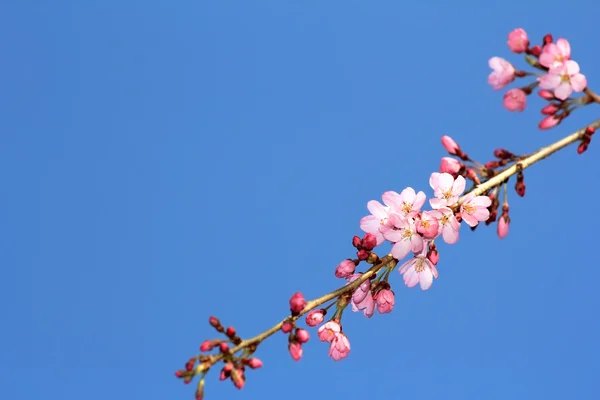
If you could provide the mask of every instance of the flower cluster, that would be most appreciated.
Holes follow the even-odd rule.
[[[520,54],[525,53],[525,59],[528,64],[543,73],[521,71],[516,69],[509,61],[499,57],[492,57],[489,61],[489,66],[493,69],[488,78],[488,82],[494,90],[501,90],[517,78],[534,76],[535,80],[529,84],[521,87],[508,90],[505,94],[503,100],[504,107],[510,111],[523,111],[526,107],[526,98],[537,86],[541,89],[537,92],[541,98],[549,102],[540,112],[545,116],[538,125],[540,129],[548,129],[557,125],[568,116],[577,107],[589,104],[595,100],[590,95],[575,99],[570,99],[573,92],[582,92],[586,90],[587,84],[586,77],[580,73],[579,63],[571,59],[571,48],[569,43],[565,38],[560,38],[554,42],[550,34],[545,35],[541,45],[530,46],[530,40],[525,30],[518,28],[509,33],[507,43],[510,50],[515,53]]]

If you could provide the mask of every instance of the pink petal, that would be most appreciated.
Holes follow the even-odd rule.
[[[540,78],[539,83],[540,88],[545,89],[553,89],[557,87],[561,84],[561,78],[559,75],[553,74],[546,74]]]
[[[436,269],[435,265],[431,265],[431,270],[434,278],[437,279],[438,279],[439,273],[438,275],[437,267]]]
[[[453,229],[447,225],[443,228],[442,234],[444,241],[448,244],[453,244],[457,242],[459,238],[459,231]]]
[[[414,258],[407,261],[403,264],[402,265],[399,270],[399,273],[403,274],[414,265],[417,259],[415,258]]]
[[[579,92],[583,91],[586,87],[587,86],[587,82],[586,77],[582,74],[579,73],[574,75],[570,77],[570,82],[572,87],[574,91]]]
[[[382,199],[384,203],[385,204],[389,207],[395,210],[399,209],[401,202],[400,196],[397,192],[393,191],[387,191],[382,195]]]
[[[463,221],[465,221],[465,223],[471,227],[473,227],[477,225],[478,224],[478,220],[474,217],[471,215],[467,213],[463,213],[462,216]]]
[[[413,209],[416,210],[420,210],[424,203],[426,199],[426,196],[424,192],[420,191],[416,194],[416,197],[413,203]]]
[[[398,260],[400,260],[406,257],[410,251],[410,243],[409,241],[401,240],[394,244],[394,245],[391,250],[391,252],[392,256]]]
[[[434,209],[438,209],[447,205],[447,201],[444,199],[432,198],[428,201],[430,202],[430,206]]]
[[[452,194],[455,196],[460,196],[464,191],[466,186],[466,182],[464,177],[462,176],[458,176],[454,182],[452,188]]]
[[[422,290],[426,290],[430,288],[432,284],[433,280],[433,275],[430,269],[429,268],[425,268],[420,274],[419,272],[419,277],[420,285]]]
[[[405,273],[403,277],[404,279],[405,285],[409,287],[414,287],[419,281],[419,274],[414,270],[416,269],[412,268]]]
[[[554,93],[555,97],[561,100],[566,100],[571,95],[573,90],[570,84],[565,82],[562,82],[554,91]]]
[[[479,221],[483,222],[487,220],[488,219],[490,214],[488,209],[486,208],[480,208],[478,207],[472,215],[473,217]]]
[[[416,193],[414,189],[410,187],[406,187],[400,194],[400,197],[402,201],[410,203],[413,203],[416,196]]]
[[[364,232],[371,233],[377,233],[380,225],[380,219],[372,215],[371,215],[363,217],[360,221],[360,227]]]
[[[437,181],[440,188],[448,189],[452,188],[453,182],[454,184],[454,180],[453,176],[447,173],[441,173],[439,176]]]
[[[492,202],[492,200],[487,196],[476,196],[470,203],[475,206],[486,207],[486,208],[490,206]]]
[[[376,216],[379,220],[386,218],[387,218],[388,214],[386,211],[385,207],[379,202],[375,200],[372,200],[367,203],[367,207],[369,211],[372,215]]]
[[[556,47],[558,51],[562,54],[565,59],[569,59],[571,54],[571,51],[570,44],[567,40],[563,38],[559,38],[556,43]]]
[[[580,68],[577,62],[570,60],[565,62],[566,70],[568,75],[574,75],[580,72]]]
[[[420,235],[417,234],[413,235],[410,241],[411,247],[411,251],[415,252],[413,253],[418,253],[422,251],[424,246],[423,238]]]
[[[400,230],[386,230],[383,234],[384,238],[393,243],[399,242],[402,241],[403,236],[402,235],[402,231]]]
[[[438,185],[437,181],[440,174],[441,173],[435,172],[431,174],[429,181],[430,187],[435,190],[439,185]]]

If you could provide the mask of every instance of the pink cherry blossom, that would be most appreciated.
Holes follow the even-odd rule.
[[[542,89],[554,89],[554,93],[555,97],[561,100],[566,100],[571,95],[573,91],[581,92],[587,87],[587,81],[584,75],[580,73],[579,65],[575,61],[569,60],[564,63],[551,68],[548,73],[540,78],[539,84]]]
[[[313,327],[318,325],[323,322],[325,314],[323,310],[319,309],[320,310],[313,310],[308,313],[306,317],[306,322],[307,326]]]
[[[388,313],[392,311],[395,303],[395,299],[394,292],[389,289],[383,289],[376,294],[375,299],[377,304],[377,308],[380,313]]]
[[[417,219],[415,225],[417,232],[422,235],[424,239],[433,239],[440,234],[439,226],[439,222],[437,218],[436,219],[436,214],[431,211],[425,211],[421,213],[421,217]]]
[[[480,222],[484,222],[488,219],[490,214],[488,208],[491,205],[492,201],[488,196],[475,196],[471,194],[466,197],[460,208],[462,218],[469,226],[474,227]]]
[[[344,333],[340,332],[335,334],[335,336],[331,342],[329,350],[329,355],[333,360],[338,361],[348,356],[350,351],[350,344],[348,339]]]
[[[571,50],[569,42],[566,39],[560,38],[554,43],[550,43],[545,45],[540,56],[539,57],[539,61],[541,65],[550,69],[551,68],[559,66],[569,60],[571,55]]]
[[[352,260],[347,259],[347,260],[342,261],[336,268],[335,272],[335,276],[339,278],[344,278],[354,273],[356,266],[355,262]]]
[[[442,136],[441,141],[443,146],[448,153],[452,155],[457,155],[460,149],[459,145],[449,136],[444,135],[446,136]]]
[[[423,249],[423,238],[417,234],[414,222],[410,219],[404,218],[397,214],[393,214],[390,218],[389,222],[396,228],[385,232],[385,238],[394,244],[391,250],[391,253],[393,257],[399,260],[403,259],[410,251],[419,252]]]
[[[391,191],[385,192],[382,197],[385,204],[395,212],[407,218],[411,218],[417,215],[426,200],[426,195],[420,190],[417,194],[414,189],[410,187],[406,187],[399,195],[397,192]]]
[[[437,210],[430,212],[439,220],[439,228],[442,235],[443,240],[448,244],[453,244],[457,242],[459,238],[459,232],[460,224],[456,218],[453,211],[447,207],[442,207]]]
[[[505,87],[515,79],[515,69],[511,63],[504,59],[499,57],[492,57],[489,61],[489,66],[494,70],[490,74],[488,78],[488,82],[494,90],[499,90]]]
[[[505,94],[503,100],[503,104],[506,109],[510,111],[517,111],[521,112],[525,110],[526,104],[526,95],[524,91],[520,89],[509,89]]]
[[[448,173],[452,175],[456,175],[460,170],[462,166],[461,162],[454,158],[450,157],[442,157],[440,167],[440,173]]]
[[[352,295],[352,301],[355,303],[359,303],[363,301],[368,294],[370,294],[370,280],[365,280],[355,289]],[[358,273],[350,276],[346,278],[348,285],[360,277],[363,273]]]
[[[371,215],[363,217],[360,221],[360,228],[365,232],[374,234],[377,239],[377,245],[382,244],[385,240],[381,231],[381,227],[385,225],[389,217],[390,208],[381,204],[381,203],[375,200],[372,200],[367,203],[367,207],[371,214]]]
[[[400,267],[399,272],[403,274],[404,282],[408,287],[413,287],[419,282],[422,290],[426,290],[430,288],[434,278],[438,278],[438,273],[436,268],[426,256],[426,255],[422,253],[407,261]]]
[[[288,349],[292,358],[296,361],[298,361],[301,359],[303,351],[302,349],[302,345],[300,343],[296,342],[292,342],[288,345]]]
[[[327,342],[331,342],[334,338],[336,333],[341,332],[341,327],[338,322],[333,321],[329,321],[317,329],[317,333],[319,337],[320,341]]]
[[[447,173],[439,173],[435,172],[431,174],[429,182],[434,191],[435,199],[430,199],[430,204],[432,208],[437,209],[441,207],[448,207],[456,204],[460,195],[464,192],[466,184],[465,178],[459,175],[456,179],[451,175]]]
[[[509,33],[507,43],[511,51],[515,53],[522,53],[526,51],[529,46],[530,42],[527,33],[522,28],[518,28]]]

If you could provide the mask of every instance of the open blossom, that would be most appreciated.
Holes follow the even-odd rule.
[[[432,208],[437,209],[441,207],[448,207],[453,205],[457,202],[459,197],[465,191],[466,183],[464,177],[458,176],[455,181],[453,176],[447,173],[441,173],[433,172],[430,177],[430,185],[434,191],[435,199],[430,199],[430,204]]]
[[[404,258],[410,251],[419,252],[423,249],[423,239],[416,231],[415,225],[412,219],[407,219],[397,214],[393,214],[390,218],[390,222],[393,226],[395,228],[385,232],[385,238],[394,244],[391,250],[391,253],[393,257],[399,260]]]
[[[439,222],[435,214],[431,211],[425,211],[421,213],[421,217],[417,219],[415,225],[417,232],[422,235],[424,239],[433,239],[439,235]]]
[[[375,298],[377,306],[378,311],[383,314],[384,313],[388,313],[392,311],[395,303],[395,299],[394,292],[389,289],[383,289],[376,294]]]
[[[374,234],[377,239],[377,245],[381,245],[385,240],[380,228],[386,224],[391,210],[388,206],[385,206],[376,200],[372,200],[367,203],[367,207],[371,214],[371,215],[363,217],[360,221],[360,228],[365,232]]]
[[[488,207],[491,205],[492,201],[488,196],[474,196],[471,194],[466,197],[466,198],[461,207],[461,214],[462,218],[468,225],[472,227],[476,226],[480,222],[486,221],[489,217],[489,212]]]
[[[430,288],[434,278],[438,278],[438,273],[436,268],[426,256],[423,251],[422,253],[407,261],[400,267],[399,272],[403,275],[404,283],[409,287],[413,287],[419,282],[422,290],[426,290]]]
[[[514,67],[511,63],[504,59],[499,57],[492,57],[489,61],[489,65],[493,70],[490,74],[488,78],[488,82],[494,90],[499,90],[505,87],[515,79],[515,74],[516,72]]]
[[[526,95],[524,91],[520,89],[509,89],[505,94],[503,98],[503,104],[506,109],[510,111],[518,111],[523,112],[526,106]]]
[[[407,218],[411,218],[417,215],[426,200],[426,195],[420,190],[417,194],[414,189],[410,187],[406,187],[399,195],[397,192],[391,191],[385,192],[382,197],[385,204],[395,212]]]
[[[340,332],[335,334],[335,336],[331,342],[329,350],[329,355],[333,360],[338,361],[348,356],[350,351],[350,344],[348,339],[344,333]]]
[[[530,42],[527,33],[522,28],[518,28],[509,33],[507,43],[511,51],[515,53],[522,53],[526,51],[529,46]]]
[[[317,335],[318,334],[320,341],[327,342],[331,342],[334,338],[336,333],[341,332],[341,327],[338,322],[333,321],[329,321],[317,329]]]
[[[450,157],[442,157],[440,165],[440,173],[448,173],[452,175],[453,175],[457,174],[460,170],[462,166],[461,162],[454,158]]]
[[[573,91],[581,92],[587,87],[587,81],[584,75],[580,73],[579,65],[575,61],[569,60],[564,63],[550,68],[548,73],[540,78],[539,84],[542,89],[554,89],[554,96],[561,100],[565,100],[571,95]]]
[[[429,212],[438,219],[439,223],[439,230],[442,235],[443,240],[448,244],[453,244],[457,242],[459,238],[459,232],[460,224],[456,218],[453,211],[447,207],[442,207],[437,210]]]
[[[545,45],[540,56],[539,57],[539,61],[541,65],[550,69],[551,68],[559,66],[569,60],[571,55],[571,50],[569,42],[566,39],[560,38],[554,43],[550,43]]]

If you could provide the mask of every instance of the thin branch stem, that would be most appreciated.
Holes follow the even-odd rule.
[[[585,93],[593,99],[596,103],[600,103],[600,96],[594,92],[590,89],[585,87],[584,92]]]

